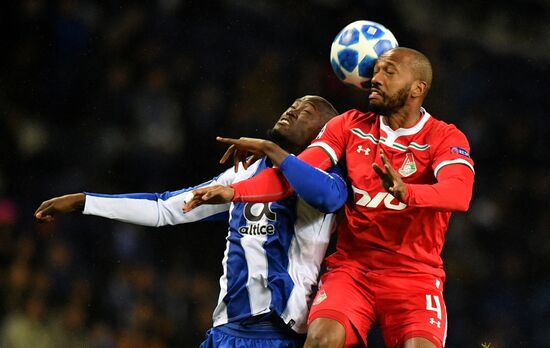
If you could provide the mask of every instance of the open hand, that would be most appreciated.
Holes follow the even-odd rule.
[[[397,199],[402,202],[406,194],[406,187],[399,174],[391,165],[388,160],[382,148],[380,151],[380,155],[384,168],[383,170],[378,164],[374,163],[372,164],[373,168],[380,178],[383,187],[387,191],[393,195]]]
[[[217,137],[216,140],[223,143],[230,145],[220,160],[221,164],[225,163],[230,156],[233,155],[235,172],[237,172],[239,162],[243,163],[244,169],[246,169],[267,153],[265,153],[267,147],[272,142],[262,139],[242,137],[238,139],[230,138]]]
[[[218,185],[214,185],[192,190],[192,198],[185,203],[182,209],[185,213],[190,211],[196,207],[203,204],[221,204],[230,203],[234,195],[234,189],[228,186]]]

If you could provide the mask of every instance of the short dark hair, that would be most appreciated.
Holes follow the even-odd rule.
[[[306,99],[311,102],[311,103],[325,118],[329,119],[339,114],[339,113],[331,103],[323,97],[314,95],[308,95],[299,99],[305,100]]]

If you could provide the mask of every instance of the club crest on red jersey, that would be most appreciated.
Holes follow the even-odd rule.
[[[411,175],[417,171],[416,163],[415,163],[414,159],[413,154],[409,152],[410,153],[406,153],[406,156],[404,161],[402,165],[398,171],[401,175],[403,177],[407,177]]]

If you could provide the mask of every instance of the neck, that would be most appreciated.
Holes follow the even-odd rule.
[[[384,123],[389,126],[393,130],[401,128],[408,128],[413,126],[419,119],[421,115],[420,109],[419,107],[412,110],[401,110],[388,116],[383,116]]]
[[[280,146],[287,152],[291,154],[295,154],[296,155],[300,154],[304,149],[305,151],[305,147],[299,145],[291,144],[288,143],[283,146],[281,144],[277,144]]]
[[[296,155],[302,152],[307,146],[300,145],[298,144],[294,144],[286,139],[285,137],[278,135],[280,134],[272,129],[271,129],[267,131],[267,133],[268,139],[272,141],[272,142],[276,144],[285,151],[291,154],[296,154]]]

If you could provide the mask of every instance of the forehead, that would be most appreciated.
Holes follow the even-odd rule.
[[[405,63],[406,59],[405,55],[398,51],[390,50],[379,57],[375,65],[389,65],[397,67],[401,66]]]
[[[313,98],[305,97],[301,98],[296,99],[292,105],[294,107],[311,107],[316,110],[317,108],[315,101]]]

